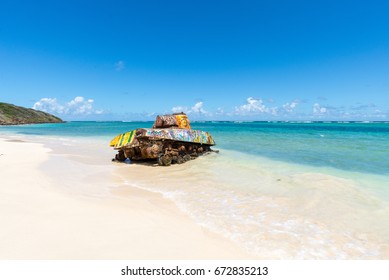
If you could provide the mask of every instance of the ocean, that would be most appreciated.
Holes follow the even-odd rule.
[[[109,165],[119,178],[118,184],[159,193],[175,202],[177,206],[195,221],[211,231],[218,233],[239,244],[249,252],[263,259],[389,259],[389,123],[381,122],[192,122],[192,128],[210,132],[217,144],[218,153],[213,153],[183,164],[169,167],[154,167],[137,164],[122,164],[109,162],[115,153],[107,144],[117,134],[141,127],[151,127],[153,122],[69,122],[62,124],[46,124],[0,127],[0,134],[42,143],[62,153],[85,158],[84,162],[95,163],[104,173],[104,164]],[[142,169],[148,172],[137,172]]]

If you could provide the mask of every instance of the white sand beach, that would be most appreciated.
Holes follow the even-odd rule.
[[[171,201],[158,194],[139,189],[118,185],[119,180],[111,173],[115,166],[108,161],[106,165],[95,166],[73,160],[69,161],[66,155],[54,154],[41,144],[24,141],[0,138],[0,259],[174,259],[249,259],[253,257],[235,244],[221,236],[210,232],[193,221],[186,214],[181,212]],[[106,188],[107,193],[92,190],[95,183],[99,185],[108,184],[117,188]],[[80,174],[85,174],[94,180],[79,181]],[[75,183],[86,188],[76,192]]]

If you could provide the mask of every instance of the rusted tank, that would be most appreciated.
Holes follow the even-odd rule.
[[[211,147],[215,145],[215,142],[209,133],[201,130],[192,130],[187,115],[183,113],[167,115],[157,116],[152,129],[143,128],[139,128],[119,135],[112,139],[110,143],[111,147],[118,151],[114,159],[118,161],[125,161],[127,158],[133,161],[148,160],[156,160],[160,166],[168,166],[175,163],[180,164],[204,154],[213,151]]]

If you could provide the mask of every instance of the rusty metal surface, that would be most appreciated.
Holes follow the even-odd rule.
[[[186,114],[182,113],[178,113],[180,114],[164,115],[159,115],[157,116],[152,128],[176,128],[187,129],[191,129],[189,119],[188,119]]]

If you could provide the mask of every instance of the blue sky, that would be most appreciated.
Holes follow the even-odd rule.
[[[189,113],[192,119],[241,120],[389,120],[389,1],[242,1],[114,1],[37,1],[0,0],[0,101],[43,110],[56,114],[67,120],[142,120],[153,119],[155,115],[183,110]]]

